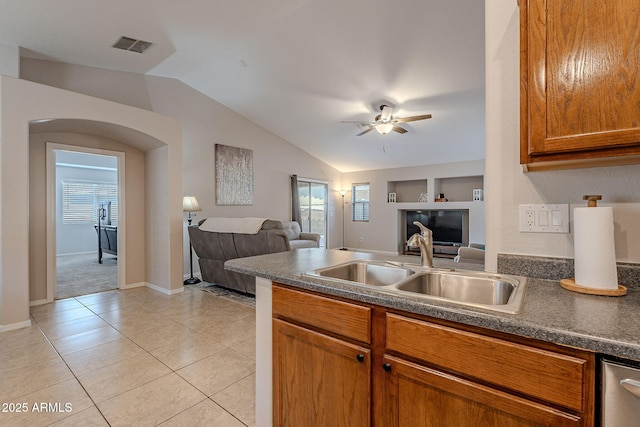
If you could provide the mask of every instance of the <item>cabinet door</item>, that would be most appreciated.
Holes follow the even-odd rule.
[[[274,426],[289,426],[293,427],[308,426],[344,427],[370,426],[370,383],[371,354],[369,349],[342,341],[274,318],[273,323],[274,365],[273,380],[274,394]]]
[[[385,421],[383,425],[390,427],[462,427],[490,426],[511,427],[536,426],[579,426],[583,425],[579,417],[556,410],[552,408],[432,369],[390,356],[384,356],[385,371],[384,377]]]
[[[640,154],[640,85],[636,84],[639,76],[640,58],[636,47],[640,44],[640,10],[637,6],[637,0],[521,0],[521,164],[539,160],[564,160]]]

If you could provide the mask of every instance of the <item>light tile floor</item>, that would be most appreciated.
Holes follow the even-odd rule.
[[[0,426],[205,426],[228,427],[254,426],[255,422],[255,309],[205,292],[196,287],[185,287],[185,292],[170,297],[146,288],[105,292],[57,301],[31,309],[32,327],[0,334]]]

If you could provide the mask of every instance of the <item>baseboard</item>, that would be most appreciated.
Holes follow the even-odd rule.
[[[40,299],[42,300],[38,300],[30,301],[29,305],[32,306],[37,306],[47,304],[51,302],[53,302],[46,299]]]
[[[150,283],[146,283],[145,286],[157,291],[166,295],[172,295],[184,292],[184,288],[183,286],[179,288],[170,290],[154,285]]]
[[[29,327],[32,325],[31,320],[30,319],[25,321],[7,325],[0,325],[0,333],[14,330]]]
[[[118,288],[123,290],[136,288],[140,287],[144,287],[147,285],[146,282],[140,282],[136,283],[132,283],[123,285]]]

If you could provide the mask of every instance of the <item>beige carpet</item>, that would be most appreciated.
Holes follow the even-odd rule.
[[[56,299],[62,299],[82,295],[116,289],[118,288],[117,265],[117,257],[107,254],[103,254],[103,263],[99,265],[97,252],[93,254],[69,255],[57,256],[57,272]]]

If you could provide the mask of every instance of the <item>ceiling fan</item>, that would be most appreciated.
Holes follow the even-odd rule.
[[[393,108],[386,105],[381,105],[380,107],[381,113],[376,116],[373,121],[368,122],[356,121],[342,121],[342,123],[356,123],[364,129],[364,130],[355,136],[361,136],[375,129],[380,134],[385,135],[393,130],[394,131],[403,134],[408,131],[397,124],[427,119],[429,119],[433,116],[430,114],[398,118],[394,118],[392,114],[393,112]]]

